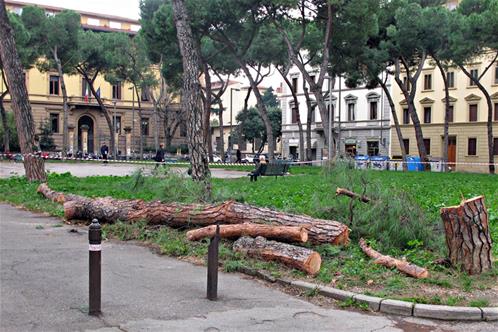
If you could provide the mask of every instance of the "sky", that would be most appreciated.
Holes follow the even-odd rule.
[[[139,0],[20,0],[20,1],[34,4],[55,6],[69,9],[85,11],[117,16],[133,19],[139,19]]]

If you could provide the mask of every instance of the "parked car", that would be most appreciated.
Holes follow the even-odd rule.
[[[221,157],[219,155],[213,154],[213,162],[217,163],[221,163],[222,161]]]
[[[252,163],[256,163],[259,162],[260,155],[263,155],[264,156],[266,161],[270,160],[269,159],[268,155],[267,153],[261,154],[257,153],[259,154],[255,154],[252,161],[254,162]]]

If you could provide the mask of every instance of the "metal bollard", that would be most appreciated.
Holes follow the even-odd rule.
[[[207,277],[207,299],[213,301],[217,299],[218,273],[218,258],[220,235],[220,230],[219,225],[217,222],[215,237],[211,238],[210,243],[208,248]]]
[[[101,225],[99,224],[97,219],[93,219],[88,231],[89,237],[89,315],[99,315],[101,312],[101,244],[102,236]]]

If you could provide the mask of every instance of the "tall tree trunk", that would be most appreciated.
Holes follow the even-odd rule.
[[[307,87],[304,91],[307,109],[306,133],[306,159],[309,161],[313,160],[312,159],[312,154],[311,133],[312,117],[313,113],[315,110],[315,106],[312,105],[311,99]]]
[[[143,160],[144,144],[144,140],[143,123],[142,125],[143,117],[141,103],[141,97],[138,92],[138,89],[135,85],[135,91],[137,99],[138,108],[138,112],[140,121],[139,131],[140,141],[139,151],[140,155],[140,160]],[[149,125],[149,131],[150,129],[150,122]]]
[[[196,46],[190,25],[190,21],[184,0],[173,0],[173,7],[175,24],[183,63],[183,88],[181,101],[183,110],[187,112],[188,124],[188,143],[190,160],[193,180],[203,182],[206,198],[210,197],[211,192],[209,162],[203,136],[203,118],[204,114],[202,104],[201,95],[201,91],[198,77],[200,72],[200,60],[199,51]]]
[[[480,80],[485,72],[477,79],[470,74],[463,65],[459,65],[459,67],[465,74],[468,77],[476,84],[480,91],[484,94],[486,101],[488,109],[487,120],[487,127],[488,149],[488,163],[489,163],[488,167],[490,175],[495,173],[494,156],[493,127],[493,107],[490,95],[486,88],[481,84]],[[498,52],[497,55],[491,63],[492,65],[498,56]],[[489,69],[489,65],[486,70]]]
[[[219,104],[218,102],[219,108],[219,125],[220,143],[219,150],[220,158],[221,158],[223,162],[225,162],[224,145],[224,131],[223,124],[224,126],[223,117],[223,103],[221,98],[219,98]]]
[[[63,156],[67,156],[68,148],[69,144],[68,143],[69,132],[68,127],[68,115],[69,111],[67,90],[65,83],[64,74],[61,62],[58,56],[57,47],[52,50],[52,54],[57,67],[58,74],[59,76],[62,94],[63,100],[63,137],[62,152]]]
[[[159,121],[158,110],[156,106],[155,105],[153,109],[154,127],[154,139],[155,151],[157,152],[159,149],[159,143],[160,145],[159,138],[159,132],[160,126]]]
[[[0,96],[0,113],[3,129],[4,129],[3,134],[3,139],[4,151],[5,153],[10,152],[10,134],[7,116],[6,111],[3,104],[5,96],[9,93],[7,88]]]
[[[449,115],[450,109],[449,92],[449,88],[446,73],[440,61],[437,57],[432,56],[433,60],[434,59],[443,79],[445,94],[445,115],[444,119],[443,140],[443,154],[442,158],[444,163],[444,170],[448,172],[448,156],[449,134]]]
[[[90,79],[87,73],[80,68],[77,68],[78,72],[83,76],[88,85],[93,96],[95,97],[103,115],[106,120],[108,127],[110,135],[110,149],[114,154],[115,148],[115,143],[116,145],[115,139],[113,122],[105,105],[102,99],[95,89],[94,84],[94,79]],[[95,77],[97,76],[97,72],[94,76]]]
[[[8,19],[4,1],[0,1],[0,57],[12,100],[11,105],[15,118],[21,152],[24,154],[24,164],[26,176],[29,181],[46,181],[46,175],[44,167],[44,160],[33,156],[35,144],[35,129],[31,107],[27,90],[24,79],[23,68],[18,55],[14,38],[14,34]]]
[[[407,78],[407,82],[409,82],[409,87],[406,86],[400,78],[400,61],[398,58],[395,63],[395,80],[402,92],[408,105],[408,111],[413,124],[417,146],[421,160],[424,164],[424,168],[428,169],[429,165],[428,163],[428,159],[425,147],[421,125],[416,109],[414,101],[416,93],[416,89],[418,78],[422,70],[426,58],[425,54],[420,60],[416,73],[412,77],[408,70],[406,71]]]
[[[407,163],[406,165],[407,156],[402,133],[400,126],[399,119],[398,119],[395,106],[390,90],[385,82],[378,78],[377,79],[378,83],[379,83],[387,97],[389,105],[390,105],[391,113],[394,123],[402,156],[403,162],[403,170],[406,171],[407,169]]]
[[[253,92],[256,98],[257,102],[257,107],[261,117],[265,126],[267,139],[268,143],[268,156],[270,160],[274,159],[275,146],[276,144],[272,129],[271,122],[268,115],[267,109],[263,102],[262,96],[260,92],[257,84],[248,68],[246,63],[240,59],[237,59],[237,61],[240,65],[244,73],[248,79],[250,83]]]
[[[212,98],[212,87],[211,76],[209,72],[209,67],[206,61],[202,61],[203,70],[205,79],[205,88],[204,109],[204,113],[205,111],[203,122],[204,143],[207,148],[209,159],[212,163],[213,159],[213,155],[211,137],[211,130],[210,121]]]

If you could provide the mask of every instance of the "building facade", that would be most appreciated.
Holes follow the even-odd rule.
[[[475,84],[457,67],[447,69],[447,76],[450,88],[449,93],[450,106],[448,160],[453,168],[459,171],[487,172],[488,151],[487,125],[488,109],[486,100],[483,94]],[[425,146],[429,157],[433,159],[442,159],[445,109],[445,99],[444,82],[438,69],[431,60],[427,60],[417,83],[417,91],[415,103],[417,114],[420,120]],[[408,155],[418,155],[414,129],[408,113],[408,109],[405,98],[397,84],[393,84],[392,93],[405,145]],[[494,154],[498,157],[498,64],[494,63],[482,78],[481,82],[491,96],[493,109]],[[492,53],[477,59],[465,68],[473,75],[480,76],[493,59]],[[397,156],[401,155],[396,132],[393,127],[392,133],[393,137],[392,155]],[[475,163],[483,163],[476,166]]]
[[[106,81],[103,75],[99,75],[96,79],[94,85],[108,110],[115,128],[116,148],[118,153],[122,156],[132,156],[140,150],[140,126],[144,134],[144,151],[155,151],[155,141],[154,134],[157,126],[159,134],[159,142],[165,143],[164,126],[160,116],[153,113],[153,105],[145,93],[139,93],[141,110],[136,95],[130,84],[125,83],[113,85]],[[69,153],[98,154],[101,146],[104,142],[109,145],[111,132],[103,114],[97,102],[91,95],[84,79],[79,75],[64,76],[69,102]],[[63,130],[63,103],[59,77],[57,71],[40,72],[36,67],[25,71],[26,83],[35,122],[35,127],[38,133],[42,124],[48,121],[51,127],[57,152],[62,150]],[[123,32],[133,35],[140,29],[139,21],[117,17],[85,12],[79,12],[81,16],[81,23],[83,28],[101,32]],[[182,123],[177,129],[171,143],[175,146],[186,145],[186,124]],[[7,0],[6,4],[8,10],[20,14],[23,7],[31,4]],[[62,10],[62,8],[47,6],[39,6],[46,11],[47,15],[52,15]],[[170,106],[172,112],[179,112],[178,100]],[[10,97],[8,94],[4,101],[5,109],[10,110]],[[0,91],[6,91],[3,80],[0,84]]]
[[[382,88],[368,89],[364,87],[350,88],[345,85],[343,78],[337,78],[333,81],[333,87],[326,79],[324,84],[323,89],[329,113],[333,114],[334,124],[332,130],[337,143],[337,154],[341,156],[373,155],[388,155],[390,146],[390,109]],[[284,158],[299,158],[299,133],[296,112],[292,111],[296,106],[290,88],[282,82],[278,90],[282,111],[282,154]],[[328,157],[328,147],[326,143],[322,122],[318,108],[314,106],[311,125],[311,144],[312,148],[311,155],[313,160],[320,160]],[[289,78],[296,92],[299,106],[297,106],[306,141],[306,126],[308,111],[305,95],[303,89],[303,77],[295,66],[289,73]],[[313,106],[317,105],[311,92],[310,96]],[[313,69],[310,68],[309,73],[313,78]]]

